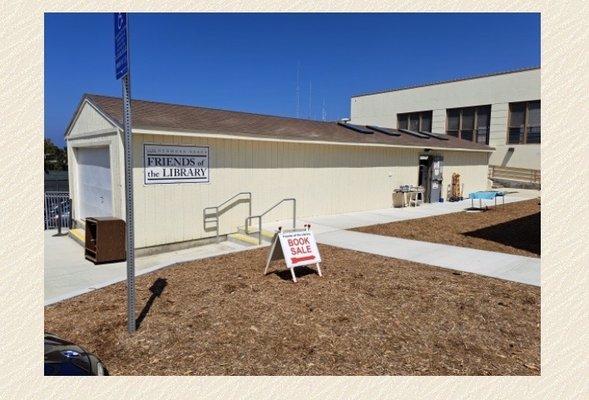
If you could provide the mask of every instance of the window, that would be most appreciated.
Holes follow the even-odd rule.
[[[447,109],[447,117],[446,134],[469,141],[475,141],[482,144],[489,144],[489,136],[491,105],[470,107],[451,109]]]
[[[540,117],[541,110],[540,101],[536,101],[509,103],[508,144],[527,144],[540,143],[541,126]]]
[[[398,122],[397,129],[406,129],[410,130],[415,131],[431,132],[432,122],[432,111],[425,111],[421,112],[397,114]]]

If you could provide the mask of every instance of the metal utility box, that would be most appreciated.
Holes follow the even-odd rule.
[[[125,238],[125,220],[109,217],[86,217],[85,242],[85,258],[96,264],[103,263],[122,261],[126,259]]]

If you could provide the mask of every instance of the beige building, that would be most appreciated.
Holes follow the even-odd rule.
[[[540,162],[540,91],[541,71],[539,67],[515,71],[499,73],[382,91],[357,95],[351,98],[351,123],[362,124],[372,123],[388,127],[404,128],[453,135],[466,140],[487,144],[496,149],[491,155],[489,164],[508,177],[523,179],[527,176],[539,178]],[[525,172],[518,169],[534,170]]]
[[[441,159],[438,166],[441,179],[439,197],[444,198],[453,173],[459,173],[466,193],[487,188],[488,161],[492,148],[487,145],[451,137],[441,138],[392,130],[371,129],[332,122],[322,122],[135,100],[132,104],[133,119],[134,187],[135,230],[137,249],[172,244],[191,244],[195,241],[215,237],[218,225],[220,235],[235,233],[249,214],[260,214],[282,199],[295,197],[297,218],[391,207],[392,190],[402,185],[418,185],[420,178],[420,164]],[[92,216],[112,216],[125,219],[122,119],[122,103],[120,98],[84,95],[66,132],[73,215],[76,225],[83,227],[85,218]],[[292,218],[292,203],[285,202],[264,216],[264,223]],[[217,221],[205,208],[217,206],[240,192],[251,192],[239,196],[220,208]],[[439,201],[432,193],[430,201]]]

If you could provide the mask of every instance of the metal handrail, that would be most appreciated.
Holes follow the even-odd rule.
[[[249,207],[248,216],[252,217],[251,216],[252,210],[252,192],[239,192],[233,196],[216,206],[207,207],[203,209],[203,223],[204,225],[207,215],[207,210],[215,210],[216,226],[216,237],[217,243],[219,240],[219,209],[234,199],[241,195],[248,195],[249,201]]]
[[[245,228],[246,234],[249,234],[249,227],[251,219],[258,219],[259,230],[258,233],[258,244],[261,244],[262,240],[262,219],[265,215],[284,202],[289,201],[293,201],[293,217],[292,215],[293,223],[293,229],[297,228],[296,227],[296,198],[284,198],[272,206],[261,214],[253,216],[248,216],[245,220]]]

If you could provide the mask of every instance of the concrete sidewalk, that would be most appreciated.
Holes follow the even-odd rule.
[[[309,218],[297,221],[297,227],[301,227],[305,224],[310,224],[318,242],[329,245],[437,266],[467,272],[538,286],[540,285],[540,258],[534,258],[453,246],[350,231],[346,230],[358,227],[440,215],[463,211],[470,206],[470,199],[458,202],[424,204],[418,207],[395,208]],[[505,199],[506,204],[538,197],[540,192],[528,191],[527,192],[508,195]],[[272,230],[280,226],[289,227],[291,222],[286,220],[270,224],[264,225],[265,229]]]
[[[338,247],[431,265],[440,267],[483,275],[536,286],[540,286],[540,259],[501,253],[405,239],[350,231],[337,230],[317,235],[317,242]]]
[[[55,236],[57,230],[46,230],[44,240],[44,291],[45,305],[47,305],[97,289],[118,282],[126,280],[126,262],[96,265],[85,259],[83,247],[67,236]],[[177,263],[217,256],[250,249],[241,245],[225,241],[220,243],[201,246],[183,250],[136,258],[136,272],[137,276]]]
[[[464,271],[536,285],[540,283],[540,260],[538,259],[450,246],[347,231],[345,230],[357,227],[459,212],[470,206],[470,200],[460,202],[424,204],[418,207],[392,208],[327,216],[312,217],[297,221],[298,228],[309,222],[319,242],[330,245]],[[44,284],[46,305],[85,293],[126,279],[126,262],[98,265],[85,260],[82,247],[66,236],[56,237],[54,231],[45,231],[45,269]],[[252,248],[225,241],[220,243],[196,247],[184,250],[137,258],[136,263],[136,275],[141,275],[180,262],[206,258],[250,249]],[[506,203],[537,197],[534,192],[522,194],[505,196]],[[273,230],[280,226],[289,227],[292,222],[287,220],[264,225],[264,229]]]
[[[416,207],[390,208],[356,212],[326,216],[311,217],[297,220],[297,226],[302,228],[304,224],[310,223],[315,234],[339,230],[351,229],[359,227],[427,217],[459,212],[463,211],[471,206],[470,199],[457,202],[426,203]],[[540,192],[533,192],[531,193],[513,193],[505,197],[505,204],[526,200],[536,197],[535,194]],[[285,220],[264,224],[264,229],[274,230],[281,226],[287,228],[291,228],[292,220]],[[487,204],[492,205],[493,201],[487,201]]]

